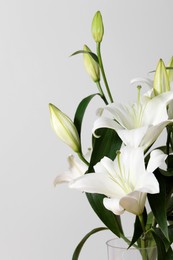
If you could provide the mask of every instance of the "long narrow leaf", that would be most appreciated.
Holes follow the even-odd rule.
[[[79,256],[80,253],[83,246],[88,238],[92,235],[98,232],[105,230],[107,230],[107,228],[105,227],[99,227],[101,228],[96,228],[91,231],[86,235],[85,236],[80,242],[76,248],[73,254],[72,260],[78,260]]]
[[[110,211],[105,208],[103,204],[103,200],[105,196],[104,195],[96,194],[90,194],[88,193],[86,194],[90,204],[93,209],[102,222],[117,236],[120,237],[121,234],[123,234],[120,218],[121,217],[117,216]]]
[[[169,241],[168,231],[167,222],[167,212],[166,207],[167,209],[166,194],[166,185],[164,177],[162,174],[161,175],[158,169],[155,174],[160,186],[160,192],[157,194],[148,194],[148,197],[151,208],[159,226],[166,239]]]
[[[92,58],[99,64],[98,58],[96,54],[92,52],[88,51],[80,50],[78,51],[77,51],[70,55],[71,56],[73,56],[79,54],[84,54],[85,53],[91,55]]]
[[[143,229],[141,225],[141,223],[138,216],[136,216],[136,218],[134,226],[134,232],[131,243],[130,243],[129,247],[131,247],[140,237],[143,233]],[[143,216],[144,221],[144,225],[146,225],[147,219],[147,214],[146,209],[144,209]]]
[[[78,106],[76,111],[74,119],[74,123],[77,129],[79,136],[81,135],[81,130],[83,118],[87,107],[92,99],[97,95],[100,95],[97,93],[95,94],[93,94],[88,96],[81,101]]]
[[[157,245],[158,256],[158,260],[164,260],[162,259],[168,260],[172,260],[173,258],[173,252],[170,246],[168,245],[166,240],[165,239],[165,238],[159,228],[154,228],[151,230],[154,238]]]

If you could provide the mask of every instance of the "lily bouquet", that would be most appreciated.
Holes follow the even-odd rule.
[[[74,253],[72,259],[77,260],[82,247],[89,236],[104,229],[109,229],[118,237],[124,239],[127,243],[128,249],[132,246],[143,248],[155,245],[157,248],[158,260],[169,259],[173,259],[173,251],[171,247],[173,240],[173,227],[172,223],[173,219],[173,92],[171,89],[171,83],[173,80],[173,59],[172,57],[167,67],[161,58],[153,72],[153,79],[137,78],[131,82],[137,86],[137,102],[130,104],[121,104],[113,100],[112,94],[108,84],[103,64],[101,52],[101,44],[104,33],[104,27],[101,14],[98,10],[94,16],[91,28],[93,38],[96,44],[96,53],[92,52],[85,44],[83,49],[74,53],[73,55],[82,53],[86,70],[98,88],[98,92],[86,97],[79,103],[73,121],[69,117],[53,104],[49,104],[50,112],[51,125],[58,137],[68,145],[77,154],[78,159],[72,155],[68,157],[69,165],[69,170],[55,178],[55,185],[66,182],[68,182],[70,188],[74,188],[86,193],[86,196],[91,206],[100,219],[104,223],[105,227],[97,228],[91,231],[81,240]],[[91,102],[98,95],[103,102],[103,107],[97,109],[97,118],[93,125],[90,148],[85,156],[83,150],[81,136],[82,124],[85,112]],[[126,211],[135,215],[134,230],[131,240],[126,237],[121,221],[121,215]],[[165,145],[158,147],[154,145],[164,129],[166,137]],[[143,94],[141,92],[141,88],[143,84],[148,84],[151,89]],[[150,259],[146,254],[142,254],[141,259]]]

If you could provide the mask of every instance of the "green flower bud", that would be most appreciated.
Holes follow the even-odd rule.
[[[100,81],[100,71],[98,63],[97,63],[89,53],[84,53],[84,65],[86,70],[94,82],[96,82]],[[84,44],[83,50],[89,52],[91,52],[91,50],[85,45]]]
[[[170,91],[170,84],[166,68],[164,63],[162,59],[160,59],[157,66],[154,78],[154,92],[155,96],[165,92]]]
[[[97,11],[93,19],[92,23],[91,32],[92,30],[92,35],[96,43],[100,43],[102,40],[104,33],[104,27],[102,19],[102,15],[101,15],[100,11]]]
[[[168,67],[171,68],[167,70],[167,72],[170,84],[173,80],[173,56],[169,62]]]
[[[49,104],[50,114],[50,118],[52,127],[55,132],[59,138],[69,146],[76,152],[80,152],[80,142],[78,133],[76,128],[74,124],[70,118],[55,106],[53,104]]]

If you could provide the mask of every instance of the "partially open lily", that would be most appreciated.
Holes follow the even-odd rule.
[[[173,90],[165,93],[158,95],[152,98],[146,96],[142,96],[138,95],[138,101],[130,106],[131,105],[125,105],[113,103],[105,107],[104,109],[110,112],[113,116],[113,118],[105,117],[102,116],[95,121],[93,129],[93,133],[96,134],[96,130],[100,128],[110,128],[115,130],[125,144],[134,147],[142,146],[145,150],[146,149],[151,146],[156,140],[166,125],[167,125],[173,121],[168,119],[167,109],[167,105],[173,98]]]
[[[139,216],[143,212],[145,204],[146,198],[146,194],[149,193],[153,194],[159,192],[159,186],[158,182],[153,173],[153,171],[163,163],[166,159],[166,155],[160,150],[154,150],[151,154],[148,164],[147,168],[145,168],[144,157],[144,153],[142,148],[123,147],[120,152],[118,152],[116,159],[113,161],[105,156],[99,163],[97,163],[94,168],[95,172],[93,173],[87,174],[77,179],[69,185],[73,188],[90,193],[94,193],[103,194],[107,196],[103,202],[105,207],[113,212],[113,213],[118,215],[122,214],[125,210]]]
[[[55,186],[62,183],[68,183],[81,176],[87,171],[87,167],[86,164],[81,161],[74,159],[76,158],[72,155],[71,154],[68,158],[69,167],[68,171],[65,171],[65,173],[58,175],[54,181],[54,184]]]

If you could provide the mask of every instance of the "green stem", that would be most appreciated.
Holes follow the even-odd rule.
[[[97,54],[98,58],[101,71],[102,75],[105,85],[109,98],[111,103],[113,103],[113,100],[110,90],[107,80],[104,69],[102,59],[100,47],[100,43],[97,43]]]
[[[143,216],[142,214],[138,216],[142,227],[144,234],[145,232],[145,226]]]
[[[173,131],[171,131],[170,136],[170,141],[171,149],[173,152]]]
[[[96,83],[101,96],[103,99],[106,105],[108,105],[108,102],[105,96],[101,86],[100,81],[96,82]]]
[[[171,124],[166,127],[167,131],[167,142],[166,140],[167,153],[169,156],[170,151],[170,147],[172,152],[173,150],[173,125]]]
[[[141,252],[142,258],[143,260],[147,260],[148,259],[147,254],[146,248],[145,237],[145,231],[146,233],[145,226],[143,216],[142,214],[138,216],[143,230],[143,236],[141,236]]]
[[[86,160],[81,152],[79,152],[78,155],[81,160],[88,166],[89,166],[89,162]]]
[[[170,134],[169,127],[165,128],[167,129],[167,134],[166,147],[167,153],[169,156],[169,150],[170,138]]]
[[[144,240],[142,237],[141,239],[141,252],[142,258],[143,260],[147,260],[148,259],[147,254],[145,242],[145,237]]]

